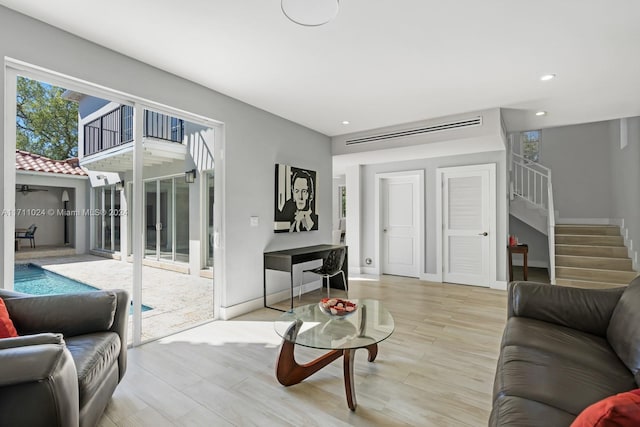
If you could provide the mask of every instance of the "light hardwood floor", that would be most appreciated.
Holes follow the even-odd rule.
[[[276,381],[274,373],[280,340],[273,330],[273,322],[280,314],[274,310],[262,309],[232,320],[215,322],[130,350],[128,370],[112,399],[101,422],[100,427],[125,426],[472,426],[486,426],[491,406],[491,394],[500,341],[506,318],[506,292],[477,287],[436,283],[384,275],[380,280],[350,278],[350,298],[375,298],[383,301],[395,318],[395,330],[391,337],[380,344],[378,358],[374,363],[367,362],[364,349],[357,352],[355,364],[355,383],[358,406],[354,413],[347,408],[340,359],[299,384],[285,388]],[[304,362],[323,354],[317,350],[296,348],[298,362]],[[318,301],[322,294],[315,292],[303,296],[302,303]]]

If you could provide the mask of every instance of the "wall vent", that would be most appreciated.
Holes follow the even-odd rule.
[[[373,142],[381,141],[398,138],[445,131],[478,126],[482,125],[482,116],[478,116],[473,118],[452,122],[440,123],[440,124],[417,128],[397,131],[388,133],[350,139],[346,140],[346,145],[352,145]]]

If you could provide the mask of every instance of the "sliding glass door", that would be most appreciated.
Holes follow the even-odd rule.
[[[120,234],[121,218],[120,204],[121,192],[114,184],[109,186],[94,188],[94,208],[93,212],[94,224],[94,240],[93,249],[101,250],[111,252],[116,252],[120,251],[121,245],[121,238]]]
[[[145,257],[158,260],[189,263],[189,185],[184,182],[184,176],[176,177],[149,180],[145,182]]]

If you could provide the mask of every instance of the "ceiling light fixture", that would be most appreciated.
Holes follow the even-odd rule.
[[[285,16],[294,23],[304,26],[320,26],[328,23],[336,17],[339,9],[339,0],[281,0],[281,9]]]
[[[557,76],[554,74],[544,74],[546,75],[542,75],[540,78],[541,81],[549,81],[555,78]]]
[[[349,121],[345,120],[341,122],[343,123],[341,124],[345,125],[349,125],[350,123]]]
[[[544,116],[548,113],[545,111],[538,111],[534,114],[537,116]]]

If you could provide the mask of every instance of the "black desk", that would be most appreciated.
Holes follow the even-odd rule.
[[[266,274],[266,269],[288,272],[290,273],[291,289],[291,309],[293,309],[294,292],[293,275],[293,265],[302,263],[313,260],[325,258],[331,250],[344,247],[345,249],[345,257],[342,269],[345,274],[345,278],[348,286],[348,248],[343,245],[322,244],[313,246],[268,252],[263,253],[263,297],[264,307],[275,309],[281,311],[285,311],[267,305]],[[332,288],[345,289],[341,279],[338,275],[330,279],[330,285]]]

